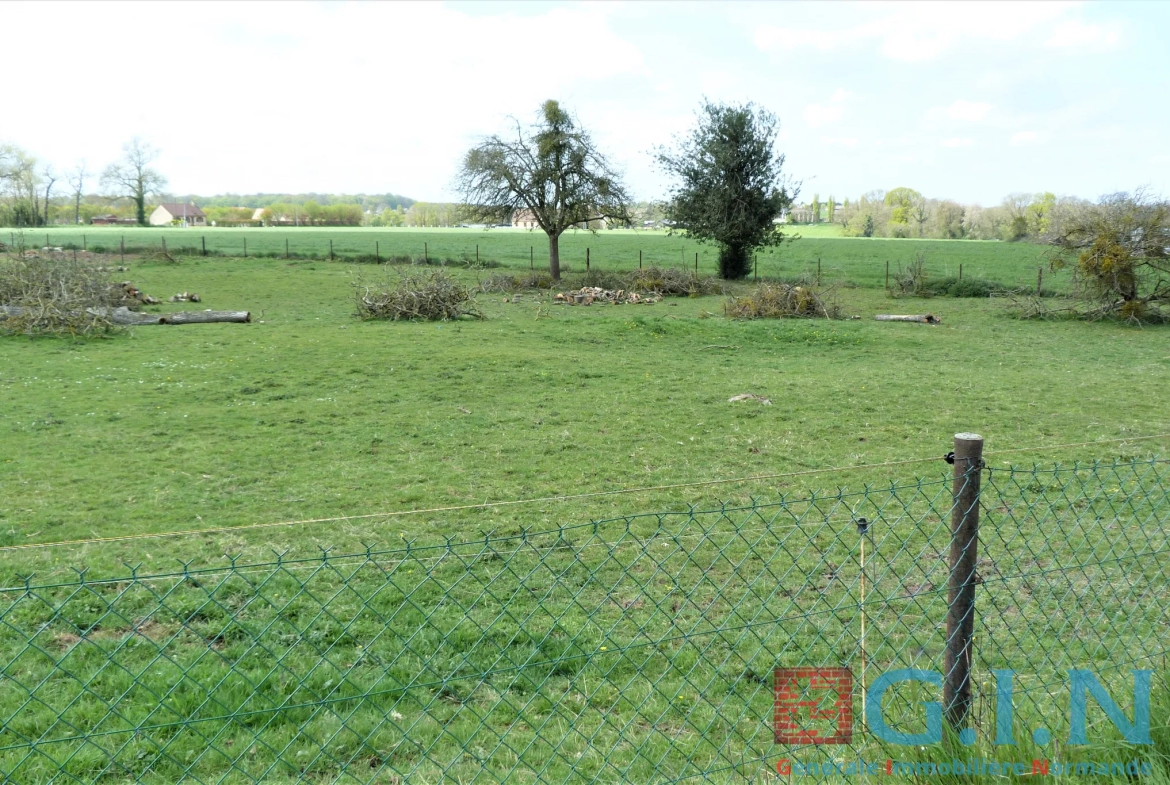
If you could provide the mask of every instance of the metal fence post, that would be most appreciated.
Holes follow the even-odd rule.
[[[586,252],[586,267],[587,273],[590,269],[590,248],[587,247]]]
[[[953,496],[949,561],[948,604],[943,691],[943,706],[948,725],[960,732],[965,725],[971,705],[971,669],[974,622],[979,513],[983,442],[982,436],[971,433],[959,433],[954,436]]]

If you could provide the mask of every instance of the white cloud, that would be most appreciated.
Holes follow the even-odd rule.
[[[848,149],[856,149],[859,143],[859,139],[855,137],[820,137],[821,145],[842,147]]]
[[[643,67],[640,49],[612,31],[610,6],[571,6],[533,12],[477,14],[430,3],[240,3],[219,7],[176,2],[157,5],[147,13],[136,3],[10,4],[3,9],[5,25],[13,29],[52,29],[54,51],[78,54],[45,60],[36,36],[11,36],[0,50],[0,68],[12,73],[30,62],[42,62],[41,84],[80,84],[64,106],[69,122],[55,111],[5,113],[3,135],[64,166],[83,156],[98,167],[115,157],[124,140],[137,134],[163,150],[159,165],[177,191],[270,190],[394,191],[425,199],[444,198],[459,157],[477,135],[505,130],[507,112],[528,121],[545,98],[559,98],[589,126],[606,102],[583,106],[577,95],[604,92],[614,81],[630,79]],[[11,106],[27,106],[35,100],[35,84],[27,81],[5,95]],[[128,80],[134,84],[136,98],[95,86]],[[589,57],[565,57],[566,51],[588,48]],[[115,38],[135,45],[106,45]]]
[[[826,103],[807,105],[804,112],[805,120],[813,129],[835,124],[843,118],[847,109],[846,105],[852,96],[852,92],[842,89],[838,89],[830,97]]]
[[[943,140],[940,144],[942,147],[953,148],[961,148],[973,146],[974,140],[970,138],[962,137],[955,137]]]
[[[1010,146],[1022,146],[1040,143],[1047,140],[1049,134],[1039,131],[1030,130],[1017,132],[1010,137]]]
[[[1090,24],[1074,19],[1059,24],[1045,43],[1048,47],[1061,48],[1074,48],[1078,50],[1107,51],[1116,48],[1121,40],[1121,26],[1115,23]]]
[[[824,52],[838,52],[868,45],[891,60],[907,62],[929,61],[960,47],[996,42],[1011,42],[1060,21],[1076,6],[1067,2],[1027,2],[1005,3],[967,2],[895,2],[891,3],[860,3],[834,6],[840,13],[836,16],[860,17],[860,21],[833,29],[809,26],[800,27],[785,23],[758,26],[753,37],[755,45],[762,50],[780,53],[803,49],[813,49]]]
[[[992,107],[991,103],[969,101],[960,99],[955,101],[948,107],[947,114],[952,119],[963,121],[972,122],[982,120],[991,111]]]

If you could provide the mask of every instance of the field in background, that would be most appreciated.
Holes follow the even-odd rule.
[[[26,245],[39,248],[47,238],[53,246],[98,248],[117,253],[123,238],[127,248],[160,248],[164,239],[169,250],[187,254],[201,252],[204,239],[209,252],[242,257],[246,241],[249,256],[284,256],[286,240],[292,257],[329,259],[331,241],[334,257],[374,261],[376,257],[403,256],[467,262],[478,258],[514,268],[527,268],[548,269],[548,242],[543,232],[512,229],[357,229],[341,228],[173,229],[106,227],[86,227],[27,232]],[[759,275],[792,277],[816,272],[819,259],[824,279],[883,287],[887,261],[893,274],[923,253],[928,269],[937,277],[957,277],[962,264],[964,278],[984,278],[1013,287],[1035,287],[1038,267],[1046,264],[1047,249],[1033,244],[980,241],[849,238],[822,236],[828,227],[796,227],[801,240],[761,252],[758,257]],[[613,230],[594,233],[573,230],[561,237],[561,264],[577,272],[583,271],[588,247],[593,270],[629,270],[637,267],[641,251],[643,265],[694,267],[697,252],[699,271],[713,274],[717,269],[717,249],[660,231]],[[1045,270],[1045,289],[1067,286],[1067,274],[1054,275]]]

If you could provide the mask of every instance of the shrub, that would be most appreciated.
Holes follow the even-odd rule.
[[[909,263],[904,270],[899,263],[895,278],[895,288],[892,293],[896,296],[931,296],[932,292],[928,288],[929,277],[925,265],[925,255],[919,252],[913,262]]]
[[[553,282],[549,273],[538,273],[534,272],[521,275],[497,274],[481,280],[478,285],[481,292],[488,293],[508,293],[528,289],[547,289],[551,287]]]
[[[474,295],[470,289],[442,270],[422,272],[410,272],[375,282],[368,282],[360,278],[354,281],[357,317],[364,320],[377,319],[423,321],[445,321],[467,316],[483,318],[476,305]]]
[[[9,333],[30,335],[49,334],[72,335],[91,335],[110,332],[117,329],[110,318],[110,309],[123,304],[123,290],[105,277],[103,270],[85,261],[76,261],[64,254],[45,256],[35,254],[26,256],[8,256],[0,261],[0,305],[14,306],[19,310],[0,315],[0,329]]]
[[[840,306],[829,298],[830,290],[819,291],[812,287],[783,284],[764,283],[758,285],[747,295],[728,298],[724,304],[724,312],[729,318],[746,319],[797,317],[808,318],[840,318]]]
[[[964,298],[985,298],[993,294],[1000,294],[1008,292],[1008,287],[996,282],[980,279],[969,278],[960,280],[954,276],[942,279],[928,280],[922,288],[923,293],[930,295],[945,296]]]

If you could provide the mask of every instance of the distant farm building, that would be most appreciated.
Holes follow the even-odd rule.
[[[206,217],[202,210],[193,204],[167,203],[162,203],[150,214],[149,221],[150,225],[157,226],[170,225],[177,222],[189,226],[205,226],[207,222]]]
[[[512,217],[512,228],[525,228],[527,229],[539,228],[535,215],[531,210],[521,209],[513,212]]]
[[[126,218],[111,214],[95,216],[90,220],[91,225],[136,225],[138,221],[134,218]]]
[[[527,209],[521,209],[513,212],[511,224],[512,228],[536,229],[541,228],[533,212]],[[602,218],[587,222],[583,221],[573,225],[574,227],[582,229],[603,229],[608,228],[608,223],[606,219]]]

